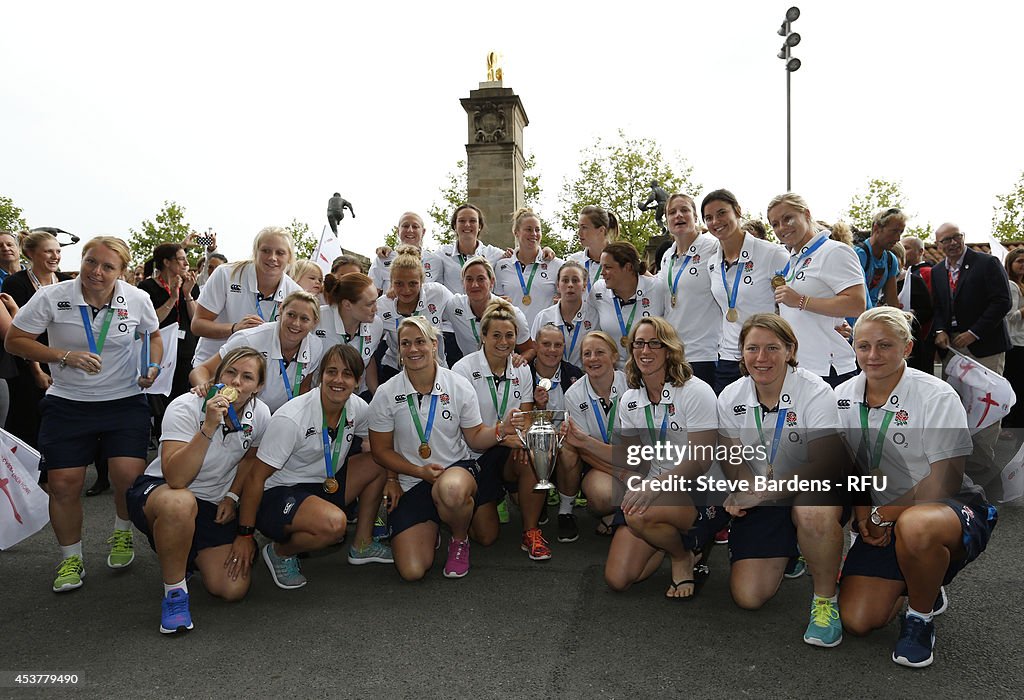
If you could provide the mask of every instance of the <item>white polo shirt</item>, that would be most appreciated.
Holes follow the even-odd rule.
[[[236,475],[239,463],[251,447],[259,447],[271,418],[270,409],[257,398],[249,400],[238,416],[243,429],[227,433],[221,428],[215,430],[198,473],[187,487],[197,499],[217,504],[225,497]],[[205,399],[192,393],[186,393],[174,399],[168,406],[164,415],[160,441],[190,442],[200,430],[205,417],[204,407]],[[164,478],[161,454],[162,450],[158,450],[157,457],[146,469],[145,475]]]
[[[467,379],[447,369],[438,366],[432,395],[423,395],[418,402],[417,395],[404,370],[380,386],[370,405],[369,430],[382,433],[393,432],[393,449],[414,465],[437,464],[447,468],[457,462],[471,459],[473,454],[465,440],[462,430],[479,426],[482,422],[477,395]],[[428,439],[432,454],[426,459],[419,456],[420,437],[411,414],[407,399],[410,394],[413,398],[413,407],[418,413],[422,429],[426,431],[433,395],[438,397],[432,429]],[[415,477],[399,474],[399,482],[403,491],[407,491],[422,480]]]
[[[443,267],[443,278],[441,282],[454,294],[458,295],[464,292],[461,275],[464,263],[474,257],[483,257],[491,263],[492,267],[504,257],[505,250],[478,240],[476,250],[468,255],[463,255],[457,251],[457,242],[440,245],[436,254],[440,260]]]
[[[837,387],[835,393],[843,435],[851,454],[856,455],[865,472],[880,473],[887,477],[887,488],[882,492],[871,491],[875,505],[891,503],[930,474],[932,463],[951,458],[970,455],[973,449],[966,413],[958,395],[944,380],[906,366],[902,377],[881,408],[868,407],[868,436],[864,435],[861,416],[867,377],[862,373]],[[880,435],[884,435],[880,462],[875,466],[870,460],[874,455]],[[981,493],[965,475],[960,491]]]
[[[755,384],[749,376],[745,376],[727,386],[718,398],[719,432],[725,437],[739,440],[741,445],[756,448],[762,444],[768,459],[756,458],[747,462],[755,475],[766,476],[768,463],[774,450],[773,472],[776,480],[787,478],[808,463],[808,446],[811,441],[839,433],[839,418],[832,389],[815,373],[800,367],[788,368],[777,407],[766,413],[758,399]],[[843,476],[837,471],[833,481],[838,482]],[[761,431],[757,426],[757,417],[761,418]]]
[[[90,351],[81,309],[85,309],[97,345],[106,319],[110,314],[110,323],[102,350],[102,367],[98,375],[91,375],[82,370],[68,366],[61,368],[58,362],[49,363],[53,382],[46,394],[77,401],[104,401],[120,399],[139,394],[141,390],[137,383],[141,369],[141,357],[135,352],[134,335],[158,330],[159,324],[149,294],[120,280],[116,280],[110,304],[94,315],[82,295],[80,278],[55,284],[42,286],[13,319],[13,325],[23,331],[36,335],[48,332],[49,347],[77,351]]]
[[[215,321],[219,323],[236,323],[248,315],[259,315],[266,321],[276,320],[280,305],[288,294],[303,289],[287,275],[283,275],[275,292],[269,299],[259,295],[255,265],[250,262],[240,274],[235,272],[235,264],[224,264],[217,267],[200,294],[198,304],[207,310],[217,314]],[[199,337],[192,367],[198,366],[214,355],[227,339]]]
[[[812,239],[808,244],[790,256],[789,269],[784,272],[789,286],[796,292],[809,298],[832,298],[845,289],[863,285],[863,272],[854,249],[843,243],[830,239],[826,233]],[[833,366],[839,375],[857,369],[855,353],[851,345],[835,329],[844,319],[781,305],[778,312],[792,327],[799,342],[798,358],[800,366],[822,377],[828,376]],[[820,240],[821,246],[807,254]]]
[[[707,264],[717,250],[717,241],[707,233],[699,235],[682,255],[678,257],[674,244],[663,256],[659,273],[659,279],[665,291],[665,307],[664,316],[676,330],[685,346],[685,355],[688,361],[695,362],[717,361],[722,330],[721,311],[710,291],[712,282]],[[671,284],[675,285],[676,305],[672,305]],[[669,279],[670,267],[672,275]]]
[[[455,294],[447,303],[442,314],[442,320],[446,328],[450,327],[455,335],[457,343],[464,356],[477,351],[480,347],[480,320],[473,314],[467,294]],[[525,316],[519,307],[513,307],[516,320],[517,335],[515,344],[520,345],[530,340],[529,326]],[[492,293],[491,300],[501,298]]]
[[[500,418],[504,418],[510,409],[517,409],[524,403],[533,403],[532,375],[527,364],[514,368],[510,356],[507,360],[506,367],[502,378],[495,382],[496,405],[491,393],[491,385],[487,378],[494,377],[482,349],[464,357],[453,366],[452,370],[467,379],[475,390],[482,420],[485,424],[492,425]],[[479,457],[482,453],[474,452],[474,457]],[[503,407],[500,417],[497,412]]]
[[[382,294],[386,294],[390,284],[390,267],[399,254],[393,249],[387,257],[376,256],[371,263],[368,275]],[[421,249],[421,260],[424,272],[425,282],[442,282],[444,270],[441,258],[435,253]]]
[[[557,257],[548,262],[543,262],[543,251],[538,251],[537,258],[531,263],[521,264],[516,256],[501,259],[495,266],[495,293],[500,296],[507,296],[513,305],[521,309],[531,325],[540,311],[552,304],[557,290],[557,280],[562,261]],[[524,304],[524,285],[529,287],[530,304]],[[523,282],[521,284],[519,273],[521,273]]]
[[[759,239],[752,235],[745,234],[738,262],[726,268],[724,285],[722,277],[722,256],[720,244],[716,241],[716,247],[708,261],[708,269],[712,294],[720,309],[721,338],[719,348],[719,358],[738,362],[742,357],[738,346],[740,331],[745,320],[755,313],[775,313],[776,308],[774,290],[770,282],[776,271],[784,269],[788,256],[787,251],[780,245]],[[739,315],[736,322],[729,322],[726,316],[736,276],[741,268],[741,274],[735,301],[735,307]]]
[[[257,453],[259,459],[276,470],[265,482],[265,490],[279,486],[322,483],[328,476],[324,452],[323,433],[323,413],[321,403],[321,389],[317,388],[293,400],[274,413],[267,428],[266,435]],[[353,395],[345,402],[345,425],[336,468],[340,469],[350,449],[354,435],[366,439],[368,434],[369,406],[359,396]],[[332,453],[336,443],[328,437],[329,448]]]
[[[452,296],[451,292],[444,286],[436,283],[426,282],[421,287],[421,291],[414,315],[426,317],[438,332],[438,347],[439,361],[445,366],[442,313]],[[407,317],[397,312],[397,299],[390,299],[383,295],[378,301],[377,314],[382,322],[384,334],[388,347],[382,364],[398,369],[398,327],[402,320]]]
[[[562,315],[559,303],[554,304],[541,311],[534,320],[530,332],[530,337],[536,338],[538,330],[546,324],[551,323],[558,327],[562,332],[564,343],[563,360],[583,369],[580,355],[583,338],[590,332],[599,328],[597,311],[585,296],[580,308],[567,326]]]
[[[586,272],[587,292],[587,297],[592,296],[594,285],[601,279],[602,265],[599,261],[593,261],[590,257],[586,249],[584,249],[571,254],[567,259],[577,262],[583,266]]]
[[[680,388],[667,383],[663,387],[660,402],[656,405],[650,402],[645,388],[627,389],[619,403],[620,426],[624,436],[638,439],[640,444],[653,446],[658,442],[681,446],[687,445],[689,432],[698,432],[718,429],[717,404],[714,392],[708,384],[694,376]],[[648,479],[654,478],[677,465],[672,460],[652,460]],[[653,435],[647,421],[648,411],[654,428]]]
[[[258,396],[274,413],[289,400],[282,372],[283,355],[280,343],[279,321],[275,321],[254,328],[244,329],[233,334],[219,350],[222,358],[234,349],[247,346],[255,349],[263,355],[267,364],[265,386]],[[305,377],[316,375],[324,350],[323,343],[311,332],[301,342],[294,361],[284,366],[293,391],[298,393],[298,387]],[[302,366],[300,374],[299,362]]]
[[[336,344],[347,344],[359,351],[364,363],[364,372],[357,392],[367,391],[365,367],[372,361],[373,355],[383,336],[383,323],[379,316],[375,316],[372,322],[360,324],[356,334],[349,336],[345,333],[344,325],[336,307],[324,304],[320,309],[320,321],[314,333],[321,340],[325,352]]]
[[[622,371],[615,370],[609,399],[613,403],[606,412],[599,397],[590,382],[589,376],[585,375],[583,379],[573,384],[565,393],[566,409],[574,423],[589,435],[601,439],[607,434],[608,444],[619,444],[621,437],[619,427],[619,401],[628,389],[626,377]],[[614,408],[614,416],[609,415]],[[600,415],[601,424],[597,423]]]
[[[631,350],[621,345],[621,338],[627,335],[642,317],[664,316],[666,298],[662,283],[657,278],[639,275],[636,293],[629,299],[619,301],[612,291],[607,288],[605,279],[598,281],[593,288],[593,305],[597,312],[599,329],[611,336],[619,348],[619,360],[616,366],[620,369],[624,366]],[[622,306],[617,314],[616,300]],[[618,321],[621,313],[622,322]],[[626,332],[622,333],[624,324]]]

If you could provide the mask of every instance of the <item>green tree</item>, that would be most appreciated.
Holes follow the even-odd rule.
[[[873,177],[863,191],[854,194],[850,201],[846,218],[853,228],[870,233],[874,212],[881,208],[899,208],[907,214],[908,224],[905,234],[927,239],[931,234],[933,228],[930,222],[919,225],[909,225],[917,218],[908,208],[908,198],[904,192],[901,181],[892,181]]]
[[[26,221],[22,216],[23,210],[15,205],[10,197],[0,196],[0,229],[14,231],[23,230],[28,228]]]
[[[999,206],[993,208],[992,227],[992,234],[996,239],[1004,242],[1021,240],[1024,235],[1024,170],[1011,191],[1003,195],[996,195]]]
[[[465,160],[458,160],[454,170],[447,174],[445,184],[438,190],[442,200],[434,202],[428,210],[428,214],[434,227],[431,235],[437,244],[447,244],[455,241],[455,233],[450,226],[452,215],[457,207],[468,201],[468,181],[467,164]],[[535,157],[532,153],[524,162],[524,205],[534,211],[541,220],[542,234],[541,245],[551,247],[557,256],[564,257],[567,252],[570,241],[554,232],[540,210],[540,198],[543,191],[540,180],[540,174],[537,170]]]
[[[320,240],[311,234],[309,225],[293,217],[291,223],[284,228],[291,233],[293,239],[296,259],[311,259]]]
[[[191,231],[191,227],[185,220],[185,208],[173,201],[165,201],[163,206],[153,220],[144,220],[141,224],[139,230],[129,229],[130,236],[128,243],[135,265],[141,265],[152,257],[154,248],[161,243],[184,241]],[[190,261],[194,263],[198,260],[199,247],[189,251]]]
[[[579,211],[585,206],[591,204],[599,205],[613,212],[620,221],[620,239],[631,242],[642,254],[650,237],[661,233],[655,221],[653,210],[641,212],[639,208],[650,194],[650,182],[656,179],[667,192],[685,192],[698,200],[703,187],[692,179],[693,169],[683,157],[666,158],[656,140],[648,138],[630,138],[620,128],[616,140],[607,142],[598,137],[594,144],[582,150],[576,177],[563,183],[560,199],[561,210],[556,219],[563,230],[573,231],[577,230]],[[578,240],[574,234],[570,247],[578,249]]]

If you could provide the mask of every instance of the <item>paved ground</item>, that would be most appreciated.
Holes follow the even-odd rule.
[[[667,565],[653,579],[622,595],[608,591],[601,570],[609,540],[593,536],[593,520],[581,515],[584,536],[575,544],[554,546],[553,560],[531,563],[519,549],[515,525],[506,525],[498,545],[473,548],[473,569],[465,580],[446,580],[440,574],[441,560],[423,583],[403,584],[391,566],[349,567],[341,550],[302,563],[310,584],[296,591],[277,590],[261,562],[249,597],[241,604],[223,604],[207,596],[197,578],[191,584],[194,632],[167,638],[158,633],[161,584],[155,555],[142,540],[136,563],[124,573],[105,568],[106,539],[114,511],[111,494],[86,499],[86,585],[74,593],[57,595],[49,591],[57,554],[49,529],[0,556],[0,649],[0,697],[51,696],[55,691],[18,689],[11,681],[13,673],[77,673],[82,681],[75,697],[387,697],[391,698],[484,697],[941,697],[977,695],[1020,698],[1024,693],[1024,645],[1019,612],[1024,606],[1020,583],[1024,514],[1020,507],[1004,507],[989,550],[951,585],[951,609],[939,619],[935,665],[919,672],[897,666],[888,660],[897,626],[865,639],[846,638],[836,650],[815,649],[801,642],[811,585],[807,577],[784,583],[778,596],[759,612],[740,611],[729,600],[727,556],[722,547],[711,556],[712,576],[697,601],[679,604],[661,598],[668,579]]]

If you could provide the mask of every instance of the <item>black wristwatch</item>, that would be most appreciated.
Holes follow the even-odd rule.
[[[255,526],[248,526],[238,525],[236,531],[236,535],[246,537],[255,535]]]
[[[879,506],[872,506],[870,514],[870,519],[871,523],[879,527],[892,527],[895,523],[891,521],[883,521],[879,508]]]

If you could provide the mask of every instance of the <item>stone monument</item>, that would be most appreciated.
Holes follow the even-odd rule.
[[[479,83],[478,89],[471,91],[469,97],[460,100],[468,119],[467,164],[468,186],[468,201],[479,207],[484,214],[486,225],[483,236],[484,241],[500,247],[515,247],[511,231],[511,214],[524,204],[524,181],[523,130],[529,122],[519,97],[511,89],[503,86],[503,73],[500,64],[500,54],[491,51],[487,58],[487,81]]]

